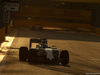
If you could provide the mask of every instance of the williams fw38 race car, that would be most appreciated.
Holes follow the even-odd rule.
[[[55,46],[49,47],[48,47],[47,43],[47,39],[42,39],[44,38],[40,39],[30,39],[29,51],[27,47],[20,47],[19,52],[19,59],[20,61],[24,61],[28,60],[28,63],[32,64],[31,63],[35,64],[33,63],[46,62],[51,62],[49,63],[54,62],[61,63],[63,65],[67,65],[69,62],[69,54],[67,50],[63,50],[59,51],[60,50],[54,47]]]

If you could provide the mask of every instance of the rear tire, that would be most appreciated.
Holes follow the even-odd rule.
[[[40,28],[39,26],[39,30],[43,30],[43,29],[42,25]]]
[[[20,47],[19,52],[19,60],[22,61],[26,61],[28,54],[28,48],[26,47]]]
[[[61,64],[64,66],[68,64],[69,62],[69,52],[66,50],[62,50],[60,54]]]
[[[34,26],[32,26],[32,30],[36,30],[36,27]]]

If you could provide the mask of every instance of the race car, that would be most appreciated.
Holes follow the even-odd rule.
[[[32,30],[43,30],[43,27],[41,25],[37,24],[33,26],[32,25]]]
[[[63,65],[67,65],[69,62],[69,52],[67,50],[63,50],[61,51],[54,46],[50,47],[48,45],[47,39],[44,38],[40,39],[42,38],[38,39],[30,39],[29,51],[27,47],[20,47],[19,52],[19,60],[22,61],[26,61],[28,58],[28,62],[31,63],[48,62],[52,62],[61,63]]]

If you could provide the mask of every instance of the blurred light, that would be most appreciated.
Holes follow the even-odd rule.
[[[29,5],[24,6],[27,7],[29,7]]]
[[[65,2],[62,2],[62,5],[65,5]]]
[[[0,55],[0,63],[2,61],[5,55]]]
[[[32,18],[28,17],[28,21],[29,20]]]

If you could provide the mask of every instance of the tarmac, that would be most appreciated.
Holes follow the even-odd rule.
[[[84,31],[80,31],[73,29],[65,29],[65,30],[60,28],[60,29],[55,28],[57,29],[51,28],[45,29],[42,31],[34,31],[27,28],[18,28],[17,30],[16,28],[16,33],[12,34],[13,32],[12,30],[11,35],[7,36],[6,35],[6,40],[3,45],[3,43],[2,43],[0,55],[1,61],[0,71],[0,75],[85,75],[94,74],[92,75],[100,74],[100,36],[95,35]],[[48,40],[48,46],[56,45],[57,48],[61,50],[68,50],[70,55],[70,59],[69,64],[65,66],[61,66],[60,64],[56,64],[50,63],[51,64],[41,63],[29,65],[27,61],[25,62],[23,62],[19,61],[19,49],[22,45],[23,46],[29,47],[29,42],[30,38],[47,38]]]
[[[0,66],[3,62],[3,59],[5,59],[8,51],[9,51],[9,47],[10,47],[15,37],[14,37],[17,33],[15,29],[13,29],[10,34],[9,34],[5,37],[5,41],[1,43],[0,48]],[[81,29],[82,32],[82,30],[88,32],[90,31],[82,29]],[[79,28],[78,31],[80,30]],[[70,30],[72,30],[71,28]],[[22,29],[23,29],[23,28],[22,27]],[[25,28],[24,27],[24,29],[25,29]],[[55,31],[55,28],[54,29]],[[56,29],[57,29],[57,28],[56,27]],[[76,30],[75,29],[75,31],[76,31]],[[92,33],[91,32],[91,34],[92,34]],[[94,35],[95,35],[95,34],[94,33]]]

